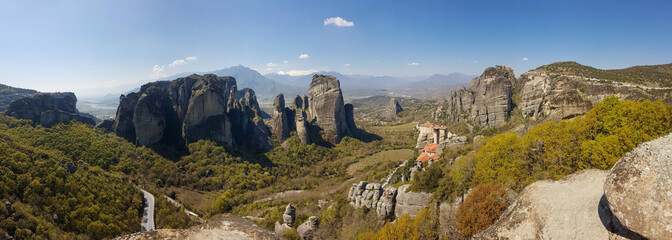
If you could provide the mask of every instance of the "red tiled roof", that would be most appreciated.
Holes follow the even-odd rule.
[[[429,144],[427,144],[423,150],[423,152],[436,153],[436,148],[437,148],[439,144],[431,143]]]
[[[424,152],[419,155],[420,156],[416,159],[416,163],[417,161],[421,161],[423,164],[428,162],[429,160],[430,159],[437,160],[441,157],[439,156],[429,156]]]

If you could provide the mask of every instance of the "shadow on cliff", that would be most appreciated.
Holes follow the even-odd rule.
[[[603,225],[608,231],[612,233],[627,239],[632,239],[636,240],[647,239],[639,234],[628,229],[620,222],[616,216],[614,216],[609,206],[609,203],[605,195],[603,194],[600,200],[598,207],[598,214]]]

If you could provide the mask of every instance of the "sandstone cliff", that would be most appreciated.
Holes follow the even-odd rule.
[[[277,140],[281,143],[288,138],[290,132],[296,131],[298,136],[304,144],[310,144],[310,129],[316,129],[309,126],[314,125],[319,129],[326,140],[332,143],[339,143],[342,138],[346,136],[353,137],[352,133],[356,128],[353,115],[354,107],[350,104],[344,104],[342,92],[340,88],[340,84],[338,79],[332,76],[324,75],[314,75],[308,91],[308,95],[303,97],[297,95],[293,100],[289,108],[285,107],[285,103],[284,96],[281,94],[276,97],[274,104],[274,112],[272,121],[272,128]]]
[[[391,98],[387,105],[383,108],[383,112],[381,114],[381,118],[387,119],[390,120],[396,120],[397,118],[397,114],[403,110],[402,106],[399,103],[396,98]]]
[[[446,110],[449,120],[457,122],[464,121],[470,121],[477,125],[484,126],[497,127],[505,122],[512,107],[512,91],[516,81],[514,74],[512,69],[504,66],[489,67],[484,71],[482,75],[472,80],[469,89],[454,90],[450,92],[446,100]]]
[[[614,85],[610,83],[605,83],[589,81],[582,79],[543,72],[530,71],[521,75],[518,81],[522,86],[520,92],[521,100],[519,107],[523,115],[534,119],[538,119],[547,116],[553,119],[562,119],[574,117],[583,114],[591,109],[595,103],[601,102],[604,98],[609,97],[614,95],[623,100],[638,100],[642,97],[654,100],[658,97],[650,95],[640,89],[626,86]]]
[[[333,143],[339,143],[342,138],[346,136],[353,137],[346,121],[346,113],[344,105],[343,96],[340,87],[340,83],[338,79],[332,76],[326,75],[314,75],[308,91],[308,110],[307,114],[309,122],[313,122],[320,127],[327,140]]]
[[[16,100],[11,103],[6,111],[7,115],[17,118],[32,120],[34,123],[49,127],[56,124],[71,121],[77,121],[91,125],[95,125],[94,120],[80,114],[76,107],[77,98],[74,93],[66,92],[64,93],[46,93],[38,94]]]
[[[526,187],[517,199],[510,205],[497,222],[485,230],[476,235],[473,239],[610,239],[641,239],[638,235],[623,227],[618,220],[614,218],[603,195],[603,187],[608,171],[600,170],[585,170],[567,176],[559,181],[544,180],[536,182]]]
[[[143,85],[138,93],[132,93],[120,96],[120,101],[112,131],[128,140],[143,145],[153,145],[182,146],[186,143],[194,142],[201,139],[211,139],[225,145],[236,146],[251,150],[270,150],[270,133],[260,118],[261,113],[254,92],[250,89],[237,90],[235,78],[229,77],[218,77],[211,74],[201,76],[193,75],[171,81],[162,81],[150,83]]]

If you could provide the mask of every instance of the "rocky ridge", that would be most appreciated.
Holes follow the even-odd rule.
[[[314,75],[307,96],[296,96],[293,100],[290,107],[285,107],[285,102],[284,95],[281,94],[277,96],[274,102],[274,113],[271,122],[273,132],[280,144],[289,137],[289,133],[295,131],[303,144],[311,144],[310,133],[311,125],[319,127],[327,140],[332,143],[338,143],[343,137],[347,136],[352,137],[352,132],[356,127],[353,114],[354,108],[351,104],[344,104],[341,90],[339,80],[333,76],[321,75]]]
[[[516,83],[516,80],[512,69],[504,66],[489,67],[484,71],[482,75],[472,80],[470,87],[451,91],[446,100],[446,110],[449,120],[457,122],[464,121],[470,121],[478,125],[483,126],[498,127],[506,121],[508,114],[513,107],[512,102],[512,91]]]
[[[360,182],[352,186],[348,193],[348,198],[351,204],[356,207],[365,207],[375,210],[378,215],[383,217],[390,218],[394,217],[398,218],[405,214],[408,214],[413,217],[430,203],[431,193],[420,193],[410,192],[408,189],[410,185],[403,185],[397,189],[392,186],[384,186],[374,183]]]
[[[9,106],[6,112],[7,115],[20,119],[26,119],[31,120],[35,123],[48,127],[61,123],[72,121],[76,121],[91,125],[95,125],[95,121],[91,118],[81,115],[76,107],[77,99],[74,93],[68,92],[62,93],[43,93],[30,96],[15,100]]]
[[[523,116],[534,120],[544,118],[555,120],[571,118],[583,114],[592,108],[594,104],[600,102],[606,97],[617,96],[623,100],[636,100],[647,99],[654,100],[663,99],[667,102],[671,102],[669,89],[658,89],[666,92],[658,94],[646,91],[646,89],[657,89],[633,84],[619,83],[604,80],[571,75],[563,75],[545,70],[541,68],[521,74],[519,78],[515,79],[512,68],[501,66],[487,68],[482,75],[472,80],[470,87],[451,91],[445,99],[439,101],[439,107],[434,114],[434,121],[440,121],[445,118],[452,122],[466,122],[474,125],[478,128],[489,127],[497,127],[502,125],[515,107],[519,109]],[[520,96],[513,100],[514,95]]]
[[[193,75],[170,81],[160,81],[146,84],[142,86],[139,92],[120,96],[120,102],[112,128],[107,130],[138,144],[150,146],[156,144],[171,146],[179,146],[202,139],[212,139],[221,144],[241,147],[251,150],[264,151],[270,149],[270,132],[263,123],[254,91],[250,89],[237,90],[236,81],[231,77],[218,77],[211,74],[201,75]]]

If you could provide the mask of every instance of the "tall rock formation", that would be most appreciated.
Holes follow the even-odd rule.
[[[396,98],[391,98],[387,105],[384,108],[382,114],[381,112],[381,117],[387,119],[392,120],[396,120],[397,118],[397,114],[402,111],[403,111],[403,109],[399,103]]]
[[[346,113],[344,105],[343,96],[340,87],[340,83],[338,79],[332,76],[326,75],[314,75],[308,91],[308,120],[317,124],[322,129],[323,133],[327,140],[333,143],[339,143],[342,138],[346,136],[353,137],[346,120]]]
[[[88,117],[81,115],[77,109],[76,106],[77,99],[74,93],[68,92],[62,93],[46,93],[38,94],[18,99],[12,102],[11,103],[6,111],[7,115],[17,118],[31,120],[36,123],[48,127],[52,126],[56,124],[71,121],[77,121],[91,125],[95,125],[95,121]]]
[[[279,94],[275,99],[273,104],[274,108],[273,118],[271,127],[274,134],[280,144],[289,137],[290,131],[290,126],[288,122],[288,116],[287,112],[285,108],[285,102],[283,94]]]
[[[311,144],[309,129],[315,129],[310,126],[316,126],[321,129],[324,137],[331,143],[338,143],[343,137],[348,136],[352,137],[352,131],[356,130],[356,126],[354,120],[354,107],[350,104],[344,104],[343,98],[338,79],[332,76],[324,75],[314,75],[312,82],[308,91],[308,96],[297,96],[293,98],[289,107],[285,107],[285,100],[282,94],[278,95],[274,102],[274,110],[272,122],[272,130],[280,144],[289,137],[290,132],[296,131],[299,138],[303,144]]]
[[[252,150],[270,150],[270,133],[261,119],[261,113],[254,92],[250,89],[237,90],[235,78],[229,77],[220,77],[210,74],[200,76],[196,74],[171,81],[159,81],[143,85],[138,93],[132,93],[120,96],[120,101],[112,131],[128,140],[143,145],[161,144],[166,145],[181,145],[203,139],[211,139],[223,144],[237,146]]]
[[[497,127],[505,122],[512,107],[512,91],[516,81],[513,70],[504,66],[488,67],[480,77],[472,79],[470,89],[454,90],[450,92],[446,102],[446,110],[449,120],[457,122],[462,121],[469,121],[481,126]]]

